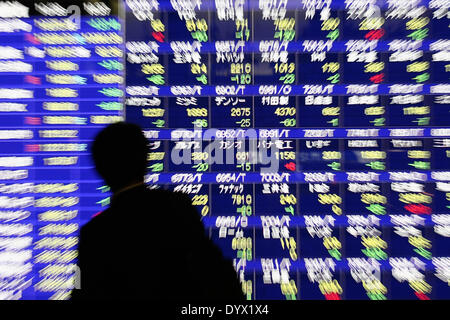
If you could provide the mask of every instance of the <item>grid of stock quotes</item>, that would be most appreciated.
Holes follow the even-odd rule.
[[[68,1],[50,2],[0,1],[0,166],[0,299],[67,299],[73,287],[79,228],[110,203],[109,189],[94,172],[87,146],[97,132],[107,124],[125,119],[143,127],[151,149],[146,181],[152,188],[166,188],[190,194],[210,237],[219,245],[225,255],[232,260],[248,300],[267,299],[296,300],[410,299],[419,300],[450,299],[450,46],[449,33],[449,0],[129,0],[109,2]]]

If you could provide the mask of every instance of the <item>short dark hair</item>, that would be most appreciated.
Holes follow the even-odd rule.
[[[147,157],[149,150],[148,141],[143,133],[142,128],[135,124],[124,122],[117,122],[107,126],[97,134],[92,144],[91,150],[95,166],[97,171],[113,191],[124,186],[128,183],[137,179],[142,179],[146,173],[148,162]]]

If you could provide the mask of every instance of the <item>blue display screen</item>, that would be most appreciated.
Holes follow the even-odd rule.
[[[150,187],[189,193],[209,236],[233,263],[248,300],[423,300],[450,299],[450,72],[449,3],[444,1],[270,0],[128,0],[95,2],[0,2],[0,239],[0,299],[67,299],[74,284],[79,228],[109,205],[109,189],[95,172],[88,147],[97,132],[107,124],[124,120],[140,125],[150,142],[149,165],[146,181]]]

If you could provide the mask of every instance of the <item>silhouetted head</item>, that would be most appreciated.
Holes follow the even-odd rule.
[[[118,122],[107,126],[96,137],[92,145],[92,155],[97,171],[114,192],[133,183],[142,182],[147,169],[147,155],[149,151],[148,142],[140,127],[134,124],[123,122]]]

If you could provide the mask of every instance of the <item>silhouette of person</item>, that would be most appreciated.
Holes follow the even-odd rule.
[[[108,126],[97,135],[92,145],[92,154],[97,171],[112,191],[110,207],[96,215],[80,229],[78,264],[80,272],[80,288],[72,291],[72,300],[95,299],[217,300],[245,300],[236,272],[230,260],[224,258],[221,251],[205,234],[205,230],[198,213],[187,195],[160,189],[149,189],[144,183],[144,176],[147,170],[148,142],[139,126],[130,123],[118,122]]]

